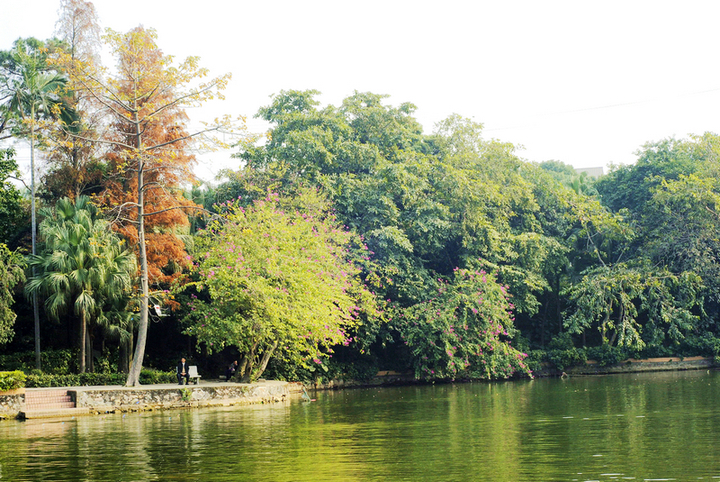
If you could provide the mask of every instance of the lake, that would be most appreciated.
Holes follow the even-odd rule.
[[[720,480],[720,372],[703,370],[498,382],[377,388],[310,393],[317,401],[253,406],[104,415],[66,420],[0,421],[0,480],[19,481],[395,481],[499,481]]]

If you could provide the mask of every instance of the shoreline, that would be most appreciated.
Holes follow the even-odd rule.
[[[281,403],[294,397],[299,397],[305,386],[301,383],[264,380],[256,383],[212,382],[205,382],[181,386],[173,384],[144,385],[135,387],[115,386],[54,387],[40,388],[27,388],[8,393],[0,392],[0,419],[68,418],[77,416],[146,411],[277,403]]]
[[[697,357],[665,357],[642,359],[627,359],[615,364],[602,366],[595,361],[589,359],[584,365],[568,367],[564,372],[556,369],[541,371],[537,376],[562,376],[562,374],[577,376],[587,376],[629,373],[694,370],[707,369],[715,367],[714,361],[712,357]]]
[[[628,359],[616,364],[601,366],[597,361],[589,360],[582,366],[575,366],[567,368],[563,371],[546,365],[541,369],[533,372],[534,377],[542,378],[568,376],[594,376],[627,373],[695,370],[715,368],[714,358],[710,357],[698,357],[668,357],[641,359]],[[434,381],[416,380],[412,374],[392,371],[380,371],[377,375],[366,381],[348,380],[332,380],[320,383],[308,383],[309,388],[317,390],[334,390],[348,388],[356,388],[429,383],[461,383],[471,380],[465,379]]]
[[[310,383],[263,380],[251,384],[228,382],[204,381],[200,383],[180,386],[173,384],[144,385],[136,387],[114,386],[58,387],[20,389],[9,392],[0,392],[0,419],[65,418],[86,415],[231,406],[239,406],[270,403],[281,403],[301,396],[305,389],[326,390],[431,383],[415,379],[411,374],[385,370],[366,381],[350,380],[334,380]],[[582,366],[572,366],[563,371],[552,368],[544,368],[533,373],[536,377],[593,376],[626,373],[696,370],[715,368],[714,358],[702,357],[665,357],[645,359],[629,359],[613,365],[602,366],[590,359]],[[65,401],[62,406],[56,401],[62,396]],[[45,399],[44,405],[36,401]],[[467,380],[455,380],[459,383]]]

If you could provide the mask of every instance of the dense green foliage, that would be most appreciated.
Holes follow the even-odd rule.
[[[17,315],[11,308],[15,300],[13,294],[14,287],[25,280],[24,268],[25,264],[23,257],[16,252],[11,252],[6,245],[0,243],[0,346],[10,341],[14,333],[13,328]]]
[[[68,377],[73,372],[127,369],[134,346],[143,354],[147,328],[158,338],[147,354],[158,366],[170,367],[180,355],[194,356],[201,368],[221,373],[231,360],[242,360],[238,377],[249,381],[267,372],[278,378],[367,377],[376,369],[397,370],[424,380],[523,377],[546,361],[560,370],[591,358],[608,365],[628,356],[720,355],[720,137],[712,134],[651,142],[640,148],[636,164],[616,167],[597,181],[558,161],[529,162],[519,157],[514,145],[484,138],[482,125],[454,114],[436,125],[433,133],[424,133],[411,104],[389,105],[385,96],[357,91],[338,106],[318,104],[316,91],[282,91],[256,114],[271,125],[267,136],[255,144],[237,147],[238,169],[225,171],[221,185],[204,188],[186,185],[194,160],[184,128],[186,117],[172,91],[155,88],[159,79],[184,84],[202,73],[193,57],[180,70],[165,70],[171,60],[160,53],[154,32],[137,29],[127,35],[108,35],[119,54],[135,36],[146,41],[133,51],[148,62],[148,93],[162,97],[147,105],[145,122],[104,114],[89,98],[104,99],[96,77],[102,70],[92,55],[68,56],[72,46],[56,41],[19,40],[11,50],[0,52],[0,136],[28,140],[56,164],[41,181],[44,201],[38,254],[25,258],[36,271],[25,284],[22,259],[0,243],[0,343],[24,353],[28,348],[29,302],[19,296],[20,288],[43,299],[43,325],[54,347],[76,355],[78,362],[49,360],[45,371]],[[18,189],[6,181],[18,171],[11,149],[0,151],[0,241],[30,252],[24,226],[27,208]],[[128,246],[144,244],[136,227],[138,205],[161,221],[147,224],[150,252],[140,256],[140,277]],[[134,152],[157,147],[164,171],[149,167],[143,182],[127,175],[144,165]],[[115,79],[129,114],[138,94],[121,79]],[[223,76],[187,98],[203,99],[226,84]],[[191,218],[176,209],[180,206],[211,210],[216,216]],[[108,129],[109,151],[90,138]],[[147,283],[148,268],[163,289],[150,293]],[[36,372],[32,384],[63,383]],[[184,187],[196,206],[179,194]],[[144,144],[134,147],[139,131]]]
[[[559,296],[571,276],[593,263],[596,250],[624,235],[622,220],[603,209],[597,201],[561,183],[546,170],[524,162],[515,155],[514,146],[481,139],[481,126],[455,115],[438,125],[435,134],[426,137],[412,115],[414,107],[407,103],[397,108],[385,106],[382,96],[360,92],[345,100],[341,106],[318,109],[313,92],[288,91],[274,97],[272,105],[260,110],[259,116],[276,125],[267,144],[246,149],[238,155],[248,164],[216,191],[216,195],[257,196],[270,186],[291,195],[303,182],[322,186],[330,196],[340,221],[363,236],[372,253],[380,280],[378,296],[391,302],[399,316],[418,316],[427,305],[451,318],[458,309],[454,297],[438,298],[439,289],[455,294],[462,284],[455,272],[488,270],[488,277],[506,286],[519,322],[532,328],[526,336],[542,339],[554,331],[543,319],[551,306],[557,314],[565,308]],[[437,373],[442,377],[506,376],[505,372],[483,372],[463,357],[476,350],[463,350],[460,359],[429,358],[430,346],[401,347],[419,378]],[[391,351],[402,345],[406,328],[396,322],[362,326],[358,335],[361,350]],[[513,361],[518,359],[508,343],[515,334],[515,320],[502,320],[504,336],[498,343]],[[427,334],[435,331],[432,320],[424,318],[420,324]],[[593,239],[594,246],[582,246],[583,236]],[[423,363],[431,359],[444,365],[443,369]],[[446,340],[445,358],[455,345]],[[511,362],[510,374],[523,367]],[[412,340],[436,341],[416,334]],[[479,340],[466,337],[469,345]]]
[[[17,163],[14,158],[14,149],[0,149],[0,243],[8,243],[14,235],[18,233],[22,222],[25,216],[21,194],[17,188],[7,180],[11,176],[18,177]]]
[[[45,311],[51,319],[58,320],[63,316],[70,315],[79,320],[79,364],[81,373],[92,366],[92,358],[88,356],[88,338],[96,324],[104,327],[111,332],[127,336],[130,318],[127,306],[130,299],[131,279],[135,271],[135,259],[133,254],[124,247],[124,243],[109,227],[109,223],[101,217],[98,208],[91,203],[89,198],[81,196],[73,203],[67,197],[58,201],[54,209],[44,212],[44,220],[40,226],[40,232],[45,241],[45,249],[41,254],[29,257],[29,265],[36,269],[36,274],[30,278],[26,288],[27,293],[38,293],[45,301]]]
[[[0,138],[10,135],[27,138],[34,137],[47,126],[43,121],[51,121],[61,116],[69,121],[72,113],[66,106],[64,97],[66,93],[65,89],[66,77],[53,66],[50,59],[61,47],[56,40],[45,42],[32,38],[18,39],[11,50],[0,52]]]
[[[625,348],[637,354],[682,350],[688,339],[716,332],[716,277],[717,187],[717,137],[710,134],[687,141],[666,141],[644,147],[637,166],[621,167],[597,183],[555,160],[535,166],[517,158],[511,145],[481,139],[481,126],[454,115],[438,125],[433,135],[425,136],[412,116],[414,107],[408,103],[396,108],[385,105],[382,96],[358,92],[338,107],[319,108],[313,91],[286,91],[276,96],[257,116],[274,123],[269,142],[239,152],[246,165],[215,191],[215,198],[261,195],[268,187],[292,194],[299,184],[320,184],[330,196],[340,220],[363,237],[373,253],[381,283],[377,295],[391,303],[397,317],[418,316],[425,306],[433,306],[434,319],[425,316],[411,340],[424,340],[425,347],[407,347],[406,327],[396,320],[360,328],[358,348],[389,350],[415,369],[416,375],[440,373],[449,379],[459,375],[446,367],[469,366],[450,357],[457,345],[428,334],[444,332],[433,325],[455,311],[436,294],[443,289],[454,292],[454,271],[484,269],[509,290],[516,317],[506,330],[529,347],[544,347],[555,335],[578,334],[573,343]],[[431,356],[436,342],[442,347],[445,359]],[[442,363],[442,368],[423,364],[427,359]],[[585,356],[579,353],[574,359],[581,363]]]
[[[509,301],[506,286],[499,285],[492,276],[483,271],[473,272],[457,269],[453,281],[441,284],[436,297],[403,310],[398,310],[397,319],[393,322],[398,328],[401,338],[411,351],[416,378],[423,379],[453,379],[460,377],[485,379],[508,378],[517,372],[531,375],[523,361],[527,355],[512,348],[507,340],[514,334],[512,319],[513,306]]]
[[[126,375],[122,373],[93,373],[65,374],[59,375],[44,373],[36,373],[32,372],[26,376],[26,386],[30,388],[43,387],[61,387],[84,386],[101,386],[124,385],[126,380]],[[141,383],[146,384],[164,384],[177,382],[176,374],[174,371],[164,372],[155,370],[145,369],[140,374]]]
[[[25,387],[26,379],[26,375],[21,371],[0,371],[0,392],[14,390]]]
[[[68,374],[75,370],[75,361],[76,355],[72,350],[66,349],[61,350],[44,350],[42,353],[42,361],[43,371],[48,374]],[[30,351],[20,352],[4,354],[0,355],[0,367],[4,370],[20,370],[27,372],[33,370],[35,363],[34,352]]]
[[[353,327],[361,310],[373,308],[367,301],[370,296],[356,277],[360,270],[352,254],[353,236],[339,227],[316,194],[307,191],[291,200],[282,200],[273,194],[244,208],[237,202],[224,204],[226,211],[222,221],[213,223],[196,240],[198,274],[201,280],[193,285],[198,291],[199,297],[193,294],[187,319],[190,325],[186,332],[194,336],[211,351],[220,350],[229,345],[237,348],[244,355],[238,371],[245,380],[258,379],[273,355],[298,365],[321,364],[334,345],[348,343],[346,332]]]

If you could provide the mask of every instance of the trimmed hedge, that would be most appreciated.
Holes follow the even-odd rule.
[[[120,386],[124,385],[127,379],[127,374],[117,373],[113,374],[91,373],[57,375],[42,373],[34,373],[27,375],[26,386],[31,388],[42,387],[61,387],[84,386]],[[174,371],[164,372],[148,369],[141,370],[140,381],[141,384],[177,383],[176,373]]]
[[[177,375],[175,370],[167,371],[168,372],[152,369],[142,369],[140,376],[140,384],[156,384],[173,383],[177,383]]]
[[[4,372],[0,372],[0,392],[5,391],[14,390],[25,387],[26,375],[21,371],[8,371]]]

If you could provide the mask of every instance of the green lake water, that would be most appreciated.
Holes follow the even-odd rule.
[[[380,388],[311,393],[317,400],[309,403],[296,400],[281,404],[215,409],[137,413],[87,417],[65,420],[0,421],[0,481],[386,481],[499,481],[720,480],[720,372],[704,370],[503,382]]]

